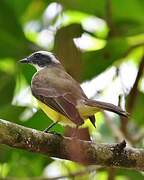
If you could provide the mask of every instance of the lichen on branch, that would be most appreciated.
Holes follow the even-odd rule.
[[[4,144],[13,147],[21,149],[25,149],[25,150],[42,154],[53,157],[57,157],[57,158],[70,160],[81,163],[87,165],[97,165],[105,167],[127,168],[144,171],[144,149],[138,149],[134,148],[126,147],[126,142],[122,141],[121,143],[115,144],[98,144],[88,141],[79,140],[74,138],[69,138],[61,136],[43,132],[21,126],[4,120],[0,120],[0,144]]]

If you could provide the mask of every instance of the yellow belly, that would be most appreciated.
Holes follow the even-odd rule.
[[[38,104],[41,109],[47,114],[47,116],[55,122],[57,121],[59,123],[63,125],[67,125],[75,127],[76,125],[69,119],[63,115],[57,112],[49,107],[43,103],[39,101],[38,100]]]

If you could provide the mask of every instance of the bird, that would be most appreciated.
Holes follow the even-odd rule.
[[[121,116],[128,117],[128,113],[124,110],[117,106],[110,103],[89,99],[84,92],[79,83],[68,74],[58,59],[52,52],[44,51],[37,51],[25,58],[20,60],[20,63],[24,63],[33,65],[38,71],[33,75],[31,82],[31,91],[33,96],[37,99],[39,106],[53,122],[49,127],[44,130],[47,132],[57,123],[64,125],[68,125],[72,127],[79,127],[84,124],[85,120],[88,118],[95,128],[95,123],[96,121],[95,114],[100,111],[104,111],[104,110],[113,112]]]

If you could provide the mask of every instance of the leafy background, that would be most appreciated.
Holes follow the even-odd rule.
[[[29,86],[31,78],[35,71],[33,67],[25,65],[21,66],[17,61],[35,51],[42,49],[52,51],[58,56],[68,72],[81,83],[86,93],[89,97],[108,101],[116,104],[120,103],[123,108],[126,106],[131,115],[128,123],[113,114],[107,114],[115,125],[131,143],[134,147],[144,147],[144,116],[143,112],[144,106],[144,78],[143,74],[144,62],[143,56],[144,44],[144,1],[140,0],[94,0],[73,0],[69,1],[65,0],[58,1],[46,0],[26,0],[22,1],[16,0],[1,0],[0,3],[0,97],[0,118],[40,130],[42,130],[52,122],[40,109],[36,110],[37,105],[30,92]],[[71,173],[84,168],[78,164],[66,161],[62,161],[16,149],[12,149],[6,146],[0,145],[0,177],[24,177],[43,176],[54,177]],[[113,179],[142,179],[144,178],[142,173],[123,169],[119,170],[101,168],[92,173],[87,173],[80,177],[75,177],[75,179]],[[93,129],[88,122],[86,125],[89,129],[92,140],[96,142],[113,142],[118,140],[113,133],[115,130],[111,129],[107,116],[102,113],[96,114],[97,124],[97,128]],[[141,66],[141,75],[138,80],[138,84],[133,87],[140,64]],[[58,124],[54,129],[57,133],[63,133],[64,128]]]

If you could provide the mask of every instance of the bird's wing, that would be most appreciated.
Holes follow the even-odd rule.
[[[72,94],[68,92],[62,93],[58,92],[54,89],[49,87],[45,88],[39,87],[34,87],[34,90],[32,87],[32,92],[35,97],[42,102],[50,107],[54,110],[62,114],[68,118],[74,123],[78,125],[82,125],[84,122],[82,118],[81,118],[79,113],[77,109],[76,108],[76,103],[75,99]]]

